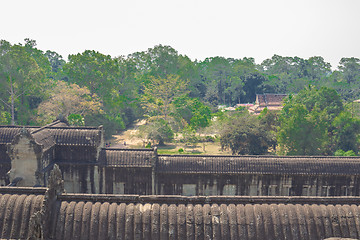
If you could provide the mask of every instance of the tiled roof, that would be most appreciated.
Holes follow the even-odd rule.
[[[4,144],[11,143],[15,136],[20,133],[21,129],[23,129],[23,127],[17,126],[0,126],[0,144]],[[38,128],[34,128],[25,127],[25,129],[32,131]]]
[[[305,239],[324,239],[334,237],[360,239],[360,197],[272,197],[226,196],[191,197],[177,196],[155,196],[92,194],[63,194],[51,201],[44,202],[46,188],[30,188],[0,187],[0,239],[28,239],[33,227],[41,227],[44,231],[44,239],[223,239]],[[31,219],[34,213],[42,210],[44,219],[36,225],[30,225]]]
[[[11,143],[15,136],[20,133],[23,128],[30,132],[33,137],[39,144],[44,145],[44,148],[47,149],[55,144],[62,145],[66,145],[99,146],[101,139],[101,129],[93,127],[70,127],[62,122],[57,121],[43,127],[33,127],[11,126],[0,126],[0,144],[4,144]]]
[[[56,145],[53,134],[50,129],[46,128],[41,128],[31,132],[31,134],[37,143],[43,146],[44,149],[43,150],[45,151],[50,148]]]
[[[185,155],[160,155],[158,160],[157,171],[159,172],[172,173],[226,173],[230,174],[235,173],[264,174],[306,174],[321,175],[325,174],[338,175],[360,175],[360,157],[324,157],[318,156],[314,157],[308,156],[285,157],[277,156],[207,156]]]
[[[250,112],[254,112],[256,114],[260,113],[264,108],[268,108],[268,110],[272,111],[281,110],[283,106],[283,101],[287,94],[257,94],[256,97],[256,104],[248,109]]]
[[[152,149],[125,149],[103,148],[100,153],[99,162],[104,165],[114,167],[151,167],[151,160],[153,156],[154,152]]]
[[[265,106],[278,105],[282,105],[282,103],[284,99],[287,95],[288,94],[258,94],[257,97],[258,97],[258,101],[260,106],[265,105]]]
[[[41,189],[38,191],[22,191],[15,188],[10,191],[5,190],[9,188],[0,188],[0,239],[26,239],[30,238],[29,233],[30,219],[33,214],[41,209],[42,203],[43,203],[45,190]]]
[[[262,202],[252,203],[251,198],[245,197],[250,202],[238,203],[234,197],[234,203],[213,203],[211,197],[207,198],[207,202],[191,203],[193,198],[179,197],[182,201],[175,204],[167,203],[167,196],[152,196],[152,201],[144,200],[136,203],[136,197],[128,196],[129,200],[134,202],[122,202],[127,197],[117,196],[103,196],[103,201],[97,201],[97,195],[88,196],[75,195],[71,196],[60,196],[61,201],[54,210],[52,218],[55,221],[51,230],[51,236],[55,239],[224,239],[323,239],[331,237],[353,238],[357,240],[360,236],[360,219],[359,197],[356,204],[347,204],[346,201],[340,199],[337,203],[315,203],[309,198],[303,198],[302,202],[286,202],[286,199],[281,199],[276,203],[267,203],[266,197],[261,198]],[[315,200],[327,202],[322,197]],[[155,202],[157,198],[162,198],[163,201]]]
[[[73,128],[67,127],[65,128],[52,128],[51,130],[54,135],[55,140],[57,145],[71,145],[92,146],[99,146],[101,141],[101,130],[98,128]]]

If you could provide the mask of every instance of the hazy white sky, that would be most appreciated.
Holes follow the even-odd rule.
[[[15,43],[23,42],[24,38],[36,39],[39,49],[56,51],[65,58],[70,54],[80,53],[87,49],[114,56],[125,55],[138,51],[143,51],[158,44],[169,45],[192,59],[202,60],[207,57],[220,56],[237,58],[254,57],[258,64],[276,54],[284,56],[298,56],[304,58],[315,56],[322,56],[336,68],[341,57],[360,57],[360,0],[249,0],[245,1],[239,0],[141,0],[103,0],[99,1],[67,0],[58,1],[48,0],[0,0],[0,38]]]

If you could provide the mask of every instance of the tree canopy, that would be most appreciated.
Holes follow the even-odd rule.
[[[211,119],[219,105],[234,106],[240,103],[254,103],[257,94],[268,93],[279,93],[291,95],[281,113],[273,115],[268,113],[260,117],[260,125],[265,127],[278,142],[278,150],[284,154],[320,154],[331,155],[338,150],[358,152],[358,111],[353,111],[349,115],[349,109],[344,107],[344,102],[351,102],[360,98],[360,59],[355,57],[343,57],[336,70],[320,56],[305,58],[275,55],[259,64],[251,56],[240,59],[216,56],[200,60],[193,60],[169,46],[158,45],[144,51],[132,53],[126,56],[110,56],[94,50],[87,50],[69,55],[66,61],[61,55],[50,49],[45,51],[38,49],[36,41],[28,38],[22,43],[12,44],[4,40],[0,40],[0,124],[42,125],[60,112],[72,116],[74,124],[104,125],[106,137],[131,125],[135,120],[148,117],[153,129],[162,126],[166,135],[171,136],[170,131],[193,133],[214,123]],[[88,111],[74,110],[83,104],[76,106],[63,102],[68,110],[62,110],[57,106],[50,106],[56,99],[66,95],[75,102],[89,101]],[[86,90],[89,92],[81,96],[70,92]],[[101,111],[93,111],[91,106],[101,106]],[[55,110],[45,113],[47,108]]]
[[[280,153],[290,155],[333,155],[335,151],[340,149],[345,151],[352,150],[357,153],[358,149],[359,119],[352,117],[350,113],[345,111],[343,104],[340,97],[335,90],[324,87],[318,88],[309,86],[294,96],[290,95],[286,101],[284,107],[281,112],[279,117],[280,125],[277,137]]]
[[[246,155],[258,155],[268,153],[269,148],[274,144],[274,140],[270,132],[267,131],[265,127],[256,116],[249,114],[245,112],[232,117],[224,124],[224,128],[222,131],[220,140],[222,148],[228,148],[232,150],[232,154]]]

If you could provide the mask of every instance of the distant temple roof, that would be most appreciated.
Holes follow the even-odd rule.
[[[249,108],[249,111],[253,113],[258,114],[264,109],[267,108],[272,111],[275,110],[281,110],[283,106],[283,102],[284,98],[288,96],[287,94],[271,94],[266,93],[262,94],[257,94],[256,97],[256,101],[255,105]]]

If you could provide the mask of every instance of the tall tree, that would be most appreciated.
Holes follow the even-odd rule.
[[[277,137],[280,153],[291,155],[316,155],[321,154],[328,155],[332,155],[341,144],[343,132],[339,130],[344,128],[349,120],[347,117],[341,117],[344,110],[343,104],[339,96],[335,90],[324,87],[319,89],[310,86],[310,87],[300,91],[298,95],[289,97],[286,101],[279,117],[280,125]],[[345,114],[344,116],[349,116]]]
[[[261,66],[262,70],[268,77],[267,81],[263,84],[265,89],[271,89],[272,92],[277,93],[296,93],[303,89],[304,87],[309,85],[322,86],[326,81],[328,77],[331,73],[331,66],[329,63],[325,62],[323,58],[319,56],[311,57],[308,59],[304,59],[297,57],[283,57],[278,55],[274,55],[271,59],[267,59],[262,62]]]
[[[123,129],[128,122],[124,122],[124,112],[126,104],[124,96],[121,91],[123,84],[121,81],[121,74],[119,64],[119,58],[112,58],[111,56],[102,54],[96,51],[85,50],[83,53],[69,56],[69,60],[63,67],[63,71],[67,74],[70,83],[75,83],[82,87],[86,86],[90,90],[91,94],[97,94],[103,103],[104,109],[104,116],[96,116],[96,118],[100,118],[106,122],[104,126],[105,129]],[[94,122],[90,119],[85,119],[86,123],[88,121],[94,124],[98,121]],[[104,118],[108,118],[107,122]]]
[[[70,114],[74,114],[84,116],[95,113],[100,113],[102,106],[96,94],[91,94],[87,87],[82,88],[75,84],[70,84],[63,81],[53,81],[52,88],[48,89],[49,98],[41,103],[38,108],[38,122],[43,124],[47,124],[55,119],[60,115],[61,115],[67,118]]]
[[[11,46],[11,44],[3,40],[0,43],[0,82],[2,87],[0,90],[0,98],[2,103],[10,110],[11,118],[11,124],[14,125],[16,120],[21,124],[29,124],[31,105],[31,97],[39,96],[41,92],[40,88],[45,78],[44,72],[38,65],[32,56],[27,52],[25,48],[20,45],[15,45]]]
[[[144,93],[141,99],[143,107],[147,113],[151,116],[160,116],[167,122],[173,102],[176,98],[182,95],[187,94],[186,85],[187,87],[187,82],[181,79],[176,75],[169,75],[165,78],[158,78],[152,77],[149,83],[144,86]]]
[[[240,155],[250,154],[251,155],[257,155],[264,154],[268,152],[269,147],[273,145],[273,139],[269,133],[264,127],[264,125],[260,124],[260,120],[256,117],[247,113],[243,113],[235,118],[231,118],[225,125],[221,133],[220,141],[222,148],[227,148],[231,149],[233,155],[237,154]]]
[[[62,68],[65,64],[66,63],[65,60],[63,60],[62,56],[57,53],[53,51],[47,50],[44,55],[45,55],[50,63],[51,67],[51,74],[50,78],[58,80],[65,79],[65,77],[63,73],[62,72]]]
[[[353,58],[342,58],[340,61],[339,65],[339,69],[342,73],[344,78],[347,82],[348,84],[355,83],[360,81],[360,59],[352,57]]]

